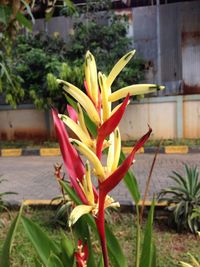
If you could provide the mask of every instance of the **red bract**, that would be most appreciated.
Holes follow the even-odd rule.
[[[149,137],[152,131],[152,130],[149,126],[149,131],[137,142],[132,151],[129,155],[123,162],[107,179],[101,183],[99,183],[99,190],[104,192],[104,194],[108,194],[113,188],[117,186],[117,185],[123,178],[130,167],[132,163],[136,152],[142,147]]]
[[[115,113],[99,127],[98,132],[96,148],[96,154],[99,159],[101,159],[101,158],[103,143],[106,137],[108,137],[115,129],[118,125],[125,111],[129,98],[129,93],[123,102],[123,103]]]
[[[75,149],[71,144],[69,140],[69,137],[65,128],[65,126],[58,116],[57,110],[53,109],[52,110],[53,119],[57,135],[59,142],[62,155],[64,163],[69,175],[70,179],[70,181],[83,203],[87,204],[88,202],[78,183],[77,178],[81,181],[85,172],[84,166],[82,161],[80,157]]]
[[[77,123],[78,119],[78,116],[76,111],[72,106],[68,105],[67,104],[67,109],[69,116],[73,121]]]
[[[117,170],[113,172],[113,174],[109,176],[106,180],[101,183],[99,181],[99,208],[98,215],[96,221],[97,226],[101,241],[102,250],[104,258],[104,266],[107,267],[109,266],[108,260],[108,256],[106,244],[105,230],[104,219],[104,208],[106,196],[113,188],[117,186],[117,185],[123,178],[133,162],[134,156],[137,150],[142,147],[149,137],[152,131],[152,130],[149,126],[149,131],[138,141],[132,151],[129,155],[117,169]]]

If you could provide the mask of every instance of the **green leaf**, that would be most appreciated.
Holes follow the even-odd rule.
[[[101,256],[98,263],[98,267],[104,267],[103,257]]]
[[[4,24],[5,25],[7,25],[9,21],[10,16],[12,12],[12,8],[10,6],[6,6],[0,5],[0,22]]]
[[[16,18],[19,23],[25,27],[32,31],[32,24],[22,13],[18,12],[16,15]]]
[[[63,234],[61,241],[61,243],[62,255],[61,253],[62,262],[69,267],[73,267],[75,258],[74,257],[74,250],[75,250],[74,246],[71,241],[71,239],[70,241],[64,233]]]
[[[40,259],[35,258],[34,261],[34,267],[43,267],[43,264],[38,260]]]
[[[9,267],[10,265],[10,255],[12,247],[12,243],[17,229],[23,208],[23,206],[22,205],[18,214],[12,223],[9,230],[5,241],[3,245],[2,251],[0,259],[0,266],[3,267]]]
[[[74,226],[73,230],[74,230],[78,241],[78,239],[81,239],[84,243],[84,240],[87,240],[87,243],[89,251],[90,251],[89,256],[88,263],[88,267],[92,267],[96,266],[95,264],[94,257],[94,253],[92,247],[90,236],[89,227],[88,229],[88,224],[95,230],[96,230],[96,226],[92,217],[90,216],[92,215],[85,215],[78,220]],[[63,187],[64,190],[77,205],[82,204],[82,203],[74,191],[68,184],[69,183],[63,182],[62,181],[60,182]]]
[[[112,264],[113,262],[113,267],[121,267],[121,266],[125,267],[127,266],[126,259],[121,248],[119,243],[115,236],[112,232],[108,227],[106,224],[106,234],[108,250],[109,254],[111,258]],[[63,187],[67,194],[69,194],[70,198],[77,204],[81,204],[81,202],[79,198],[78,198],[76,194],[70,186],[65,182],[61,182],[63,181],[59,182],[61,183]],[[83,219],[85,220],[85,224],[87,225],[87,224],[91,226],[97,238],[99,239],[98,231],[97,230],[96,225],[92,216],[88,214],[89,215],[84,215]],[[75,229],[79,229],[82,230],[82,226],[80,226]],[[89,246],[90,246],[90,241],[88,242]],[[87,265],[93,267],[92,265]],[[84,236],[81,237],[84,238]],[[83,218],[79,219],[80,220]],[[79,221],[76,224],[78,223]]]
[[[48,260],[46,267],[64,267],[64,266],[60,260],[55,254],[51,254]]]
[[[141,198],[138,185],[136,178],[133,174],[132,171],[129,170],[126,174],[123,180],[131,195],[136,204],[140,201],[140,196]],[[120,159],[119,163],[121,164],[125,159],[126,158],[123,152],[121,150]]]
[[[155,243],[153,243],[152,252],[152,262],[151,267],[156,267],[157,265],[157,259],[156,248]]]
[[[105,229],[107,242],[108,251],[112,264],[113,267],[125,267],[129,266],[127,264],[126,258],[121,248],[117,238],[115,236],[108,226],[109,225],[105,225]]]
[[[140,262],[140,267],[151,267],[153,262],[153,257],[154,253],[152,237],[153,229],[153,220],[155,204],[155,201],[153,200],[150,211],[148,217],[147,223],[145,229],[144,242],[143,240],[142,252]]]
[[[60,181],[60,183],[62,186],[64,190],[69,196],[77,205],[82,204],[81,200],[80,200],[75,191],[71,188],[67,182]]]
[[[44,264],[46,265],[51,254],[51,252],[58,254],[60,253],[60,251],[56,243],[50,239],[46,233],[37,225],[29,219],[23,216],[21,217],[22,221],[25,231],[37,252],[38,255]]]

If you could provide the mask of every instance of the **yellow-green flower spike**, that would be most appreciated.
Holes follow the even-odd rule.
[[[195,267],[190,264],[180,261],[181,266],[184,267]]]
[[[94,205],[94,196],[92,184],[91,179],[91,172],[89,163],[87,160],[86,165],[86,172],[85,176],[87,189],[87,198],[90,204],[93,205]]]
[[[93,143],[89,136],[81,129],[81,127],[70,118],[66,115],[59,114],[59,116],[66,125],[78,136],[80,140],[88,146],[92,146]]]
[[[105,173],[102,165],[100,161],[94,152],[91,151],[86,145],[79,141],[74,139],[70,139],[71,144],[81,153],[86,156],[87,159],[93,164],[96,174],[101,182],[105,179]]]
[[[90,76],[91,77],[90,73],[89,62],[88,63],[89,59],[89,51],[87,51],[85,58],[85,77],[87,85],[88,91],[89,96],[92,97],[91,86],[91,80]]]
[[[100,71],[98,75],[99,80],[99,84],[101,89],[102,105],[103,112],[102,116],[103,114],[103,122],[107,120],[110,116],[111,108],[111,104],[112,103],[108,102],[108,98],[109,92],[111,90],[108,90],[106,81],[106,77],[107,76],[103,75]]]
[[[69,218],[69,227],[70,227],[74,224],[75,224],[78,219],[85,214],[87,214],[91,212],[93,208],[93,206],[85,205],[79,205],[75,207],[72,211]]]
[[[111,116],[118,110],[123,103],[118,104],[115,108],[114,106],[114,108],[111,112]],[[129,105],[130,101],[130,99],[127,104],[127,107]]]
[[[110,88],[113,82],[118,75],[130,60],[134,55],[136,51],[134,50],[131,51],[123,56],[120,60],[116,63],[108,76],[107,80],[107,84],[108,88]]]
[[[100,120],[99,115],[97,111],[89,97],[78,88],[75,86],[65,81],[57,79],[57,80],[59,83],[63,83],[65,86],[64,85],[64,90],[77,100],[86,111],[91,120],[98,126],[100,125]]]
[[[163,90],[165,88],[164,86],[160,86],[153,84],[136,84],[138,85],[133,85],[126,87],[123,88],[118,90],[111,94],[108,98],[109,101],[113,102],[118,100],[127,96],[127,94],[134,95],[139,95],[144,94],[151,93],[155,92],[159,90]]]
[[[90,137],[90,136],[85,123],[83,112],[81,107],[79,103],[77,103],[78,113],[78,118],[79,124],[82,129],[84,132],[88,137],[89,139]]]
[[[108,149],[107,164],[107,169],[108,173],[111,173],[112,165],[113,165],[114,155],[114,133],[111,133],[109,137],[109,141],[110,145]]]
[[[96,106],[98,105],[98,86],[97,73],[97,69],[95,59],[93,55],[88,51],[87,50],[86,56],[86,60],[89,73],[88,78],[90,82],[91,89],[89,89],[89,92],[91,92],[91,96]]]
[[[114,158],[111,171],[113,172],[114,171],[117,169],[119,161],[121,150],[121,138],[119,128],[116,128],[115,132],[114,133]]]

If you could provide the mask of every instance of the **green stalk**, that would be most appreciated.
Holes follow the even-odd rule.
[[[136,205],[136,231],[137,229],[136,234],[136,258],[135,267],[139,267],[140,263],[140,251],[141,235],[141,230],[140,219],[140,215],[138,203]]]

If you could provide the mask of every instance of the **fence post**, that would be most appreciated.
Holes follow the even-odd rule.
[[[177,117],[177,138],[183,138],[183,96],[179,95],[181,96],[177,96],[176,104],[177,110],[177,115],[176,113]]]

